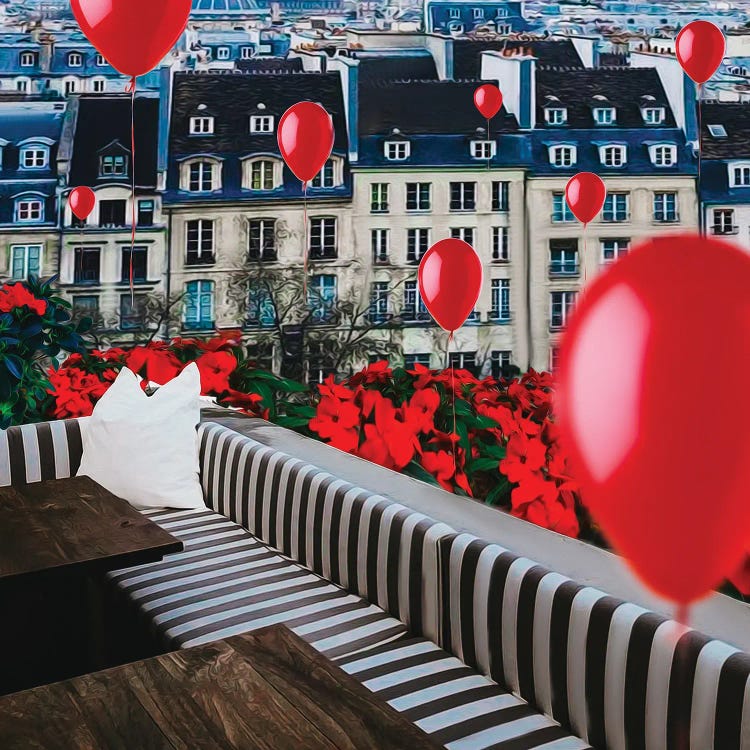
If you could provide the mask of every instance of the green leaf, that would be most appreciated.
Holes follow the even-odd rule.
[[[297,429],[301,427],[307,427],[309,423],[309,419],[299,417],[281,416],[276,419],[276,423],[280,426],[291,429]]]
[[[427,471],[417,462],[417,461],[413,460],[403,469],[403,473],[416,479],[436,486],[440,486],[434,476]]]
[[[501,478],[484,499],[484,502],[489,505],[504,504],[504,501],[509,500],[511,487],[510,483],[505,478]]]
[[[467,472],[471,473],[479,471],[493,471],[498,469],[498,459],[487,457],[480,457],[473,460],[468,463],[466,468]]]

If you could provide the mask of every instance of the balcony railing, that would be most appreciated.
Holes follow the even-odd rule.
[[[337,250],[334,248],[310,248],[309,260],[333,260],[337,259]]]
[[[711,228],[711,233],[715,235],[735,235],[739,234],[739,226],[735,225],[715,224]]]
[[[565,261],[552,261],[549,266],[549,276],[554,277],[558,277],[562,276],[567,277],[578,276],[580,273],[580,267],[577,262]]]

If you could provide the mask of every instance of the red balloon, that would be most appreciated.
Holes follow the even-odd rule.
[[[177,41],[186,26],[191,8],[191,0],[71,0],[71,7],[83,33],[102,55],[121,73],[133,77],[147,73],[158,65]]]
[[[726,41],[723,33],[716,25],[708,21],[698,20],[690,23],[681,30],[676,39],[676,55],[683,69],[694,82],[702,84],[711,78],[718,68],[725,55]]]
[[[592,221],[599,213],[603,207],[606,196],[606,188],[602,180],[596,174],[589,172],[582,172],[573,176],[567,183],[565,191],[566,202],[574,216],[585,225]]]
[[[322,169],[331,153],[334,141],[334,130],[331,116],[320,104],[304,100],[292,106],[284,113],[279,122],[277,133],[278,144],[284,160],[293,173],[304,183],[311,181]]]
[[[704,379],[703,365],[724,376],[750,371],[750,256],[729,243],[692,234],[665,236],[643,244],[592,282],[576,309],[561,342],[556,408],[563,446],[569,455],[574,476],[580,482],[583,499],[615,548],[626,557],[637,575],[657,593],[683,605],[706,595],[738,567],[747,549],[750,529],[750,429],[750,400],[726,381]],[[694,358],[699,341],[705,348],[705,357]]]
[[[75,188],[70,192],[68,200],[70,208],[74,215],[81,220],[85,220],[92,212],[96,203],[96,198],[94,192],[88,187],[83,186]]]
[[[502,94],[498,87],[492,84],[484,84],[476,89],[474,93],[474,103],[477,109],[485,119],[490,119],[496,116],[501,109],[503,100]]]
[[[483,275],[482,265],[479,257],[471,245],[460,239],[448,238],[439,241],[430,247],[421,260],[418,272],[418,280],[420,293],[425,305],[435,320],[444,330],[452,332],[460,328],[474,309],[481,290]]]

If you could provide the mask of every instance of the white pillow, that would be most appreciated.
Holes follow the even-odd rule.
[[[199,476],[199,448],[196,427],[200,419],[200,375],[196,364],[192,363],[149,398],[140,388],[138,376],[126,368],[122,369],[113,383],[95,406],[91,417],[82,432],[83,453],[78,475],[87,475],[114,494],[126,500],[137,509],[175,508],[188,509],[205,507]]]

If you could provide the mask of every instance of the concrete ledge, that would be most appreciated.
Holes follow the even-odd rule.
[[[674,605],[651,593],[638,582],[620,557],[587,543],[552,532],[475,501],[456,495],[343,452],[315,440],[261,420],[218,409],[204,409],[201,420],[216,422],[269,446],[315,465],[353,484],[378,493],[445,523],[460,531],[470,533],[525,556],[577,581],[670,617],[674,614]],[[691,608],[691,627],[750,652],[750,605],[717,593]]]

